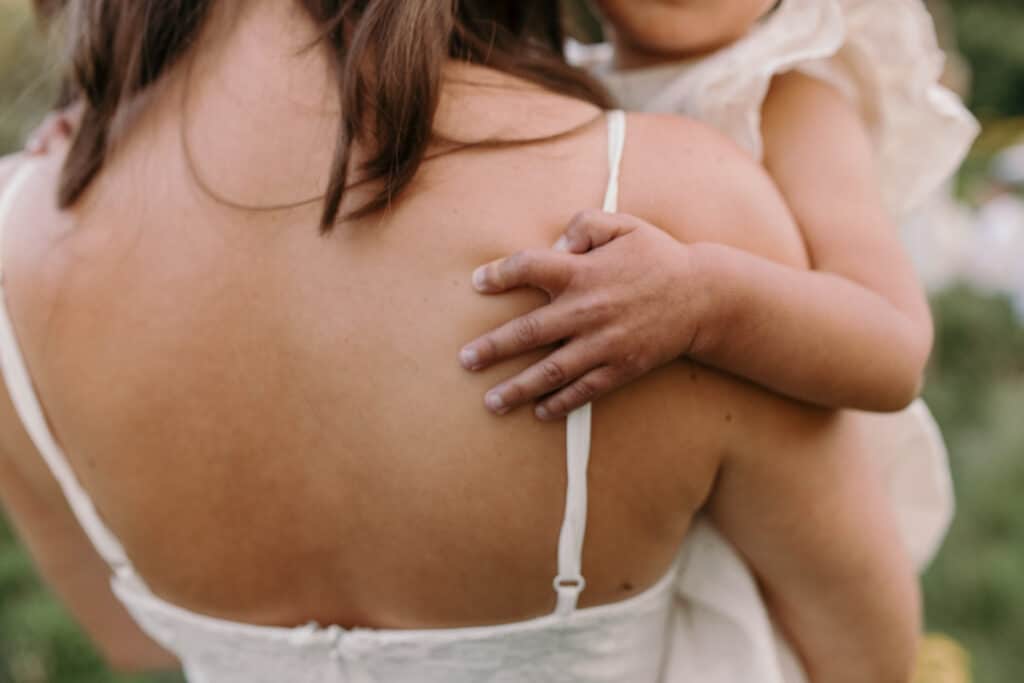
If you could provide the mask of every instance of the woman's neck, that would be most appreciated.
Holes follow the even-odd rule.
[[[312,114],[337,115],[336,81],[332,76],[328,55],[322,47],[316,27],[299,3],[255,0],[243,3],[216,3],[209,24],[203,32],[194,54],[193,83],[197,88],[214,84],[239,103],[255,109],[299,107]]]
[[[191,157],[196,179],[217,196],[247,207],[279,206],[317,197],[324,192],[331,167],[338,128],[338,92],[327,52],[317,41],[316,27],[298,3],[257,0],[243,3],[215,3],[213,13],[198,42],[180,72],[182,139]]]

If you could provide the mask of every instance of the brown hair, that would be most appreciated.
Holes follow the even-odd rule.
[[[370,153],[359,169],[360,181],[377,183],[381,190],[349,216],[362,216],[384,208],[409,185],[425,158],[428,147],[435,137],[433,126],[441,89],[442,68],[447,59],[461,60],[507,72],[549,90],[573,96],[607,109],[609,98],[597,83],[565,62],[562,53],[564,37],[561,8],[558,0],[299,0],[320,31],[320,41],[328,49],[338,81],[342,115],[333,167],[324,200],[321,229],[328,232],[336,222],[350,177],[353,144],[367,144]],[[62,13],[70,47],[64,97],[82,102],[82,120],[63,169],[58,198],[61,208],[74,204],[102,168],[108,152],[111,125],[121,108],[152,85],[187,52],[203,28],[214,0],[36,0],[37,9],[46,19]]]

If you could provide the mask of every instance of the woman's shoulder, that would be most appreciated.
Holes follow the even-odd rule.
[[[679,158],[675,155],[682,153],[693,155],[708,155],[720,161],[757,168],[758,163],[731,139],[709,124],[691,117],[665,113],[627,113],[627,142],[633,150],[654,151],[660,149],[663,153],[649,160],[654,163],[657,159],[678,170]]]
[[[789,209],[766,170],[732,140],[710,126],[695,120],[668,114],[630,114],[627,118],[627,133],[621,180],[621,210],[644,218],[685,242],[708,241],[726,244],[797,266],[804,261],[802,241]]]
[[[764,168],[731,139],[710,125],[691,118],[668,114],[628,114],[627,119],[627,137],[624,164],[629,172],[624,184],[649,187],[648,197],[671,203],[682,201],[682,196],[698,191],[709,193],[713,196],[730,195],[747,195],[759,185],[772,184]]]
[[[635,184],[649,189],[648,198],[671,204],[681,201],[681,195],[688,195],[699,188],[715,197],[723,193],[746,194],[755,185],[770,182],[764,169],[732,140],[713,127],[695,119],[669,114],[632,113],[627,116],[627,132],[624,165],[629,172],[623,183],[628,185]],[[719,182],[727,179],[729,184]]]

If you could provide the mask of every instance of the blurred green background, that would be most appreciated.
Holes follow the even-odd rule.
[[[950,635],[968,651],[976,683],[1013,683],[1024,679],[1024,505],[1024,329],[1007,296],[973,289],[969,284],[955,283],[933,294],[938,334],[926,395],[949,443],[958,500],[958,515],[945,546],[924,578],[928,630]],[[969,102],[987,129],[961,172],[966,203],[983,195],[988,182],[984,172],[993,153],[1016,140],[1024,141],[1024,53],[1024,4],[1017,0],[954,0],[934,3],[941,30],[958,43],[965,60],[959,69],[954,59],[951,81],[969,88]],[[28,557],[0,515],[0,683],[168,681],[177,677],[116,676],[107,670],[81,632],[36,577]],[[37,123],[54,96],[49,55],[57,54],[61,46],[49,44],[35,30],[25,1],[0,0],[0,155],[19,148],[27,132]],[[927,683],[955,682],[957,678],[933,677]],[[594,23],[584,18],[580,24],[593,31]]]

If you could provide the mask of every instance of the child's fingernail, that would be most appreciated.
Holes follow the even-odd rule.
[[[500,415],[508,411],[504,400],[497,391],[492,391],[485,396],[485,405],[492,411]]]
[[[25,151],[31,154],[39,154],[42,150],[42,143],[40,139],[36,138],[32,138],[27,141],[25,145]]]
[[[465,369],[472,370],[476,369],[480,364],[479,354],[476,350],[469,348],[465,348],[460,352],[459,357],[460,363]]]
[[[475,289],[479,291],[486,291],[486,266],[481,266],[475,270],[472,276],[472,282]]]
[[[566,236],[563,236],[558,239],[553,248],[555,250],[564,252],[569,250],[569,242]]]
[[[536,407],[535,412],[536,418],[543,420],[550,420],[553,416],[549,410],[542,405]]]

